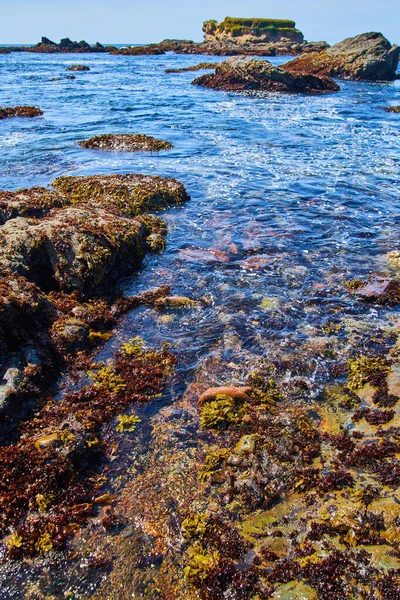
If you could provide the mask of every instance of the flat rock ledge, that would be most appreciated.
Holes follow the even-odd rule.
[[[24,117],[31,118],[43,115],[43,111],[41,109],[31,106],[18,106],[14,107],[6,107],[0,108],[0,120],[3,119],[15,117]]]
[[[321,52],[307,54],[285,64],[282,68],[291,73],[311,73],[317,75],[323,75],[342,79],[375,81],[384,80],[392,80],[396,78],[396,72],[398,64],[400,48],[390,43],[381,33],[371,32],[348,38]]]
[[[289,73],[265,60],[258,60],[248,57],[231,57],[217,66],[215,74],[207,74],[193,81],[192,84],[219,90],[232,91],[243,91],[247,90],[312,94],[339,91],[339,87],[331,78],[324,76],[317,76],[304,73],[295,74]]]
[[[110,150],[126,152],[151,151],[158,151],[171,149],[173,146],[170,142],[153,138],[153,137],[142,134],[102,134],[104,135],[95,136],[89,139],[79,142],[79,145],[84,148],[91,149],[95,149]]]

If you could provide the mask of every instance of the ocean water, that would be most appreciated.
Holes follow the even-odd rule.
[[[102,359],[110,357],[123,340],[138,334],[151,343],[169,342],[178,357],[178,371],[160,403],[147,409],[152,412],[180,397],[219,344],[224,362],[240,365],[236,372],[237,384],[243,380],[250,356],[274,356],[291,352],[318,338],[335,315],[390,326],[399,315],[398,308],[386,308],[355,301],[339,282],[389,271],[385,253],[399,248],[400,116],[383,111],[382,107],[400,104],[400,80],[388,83],[340,82],[341,92],[322,96],[237,94],[214,91],[190,85],[198,73],[164,74],[164,70],[210,61],[210,57],[169,55],[132,57],[101,55],[39,55],[18,53],[0,56],[0,106],[33,105],[42,108],[45,116],[35,119],[11,119],[0,122],[0,189],[14,190],[35,185],[49,185],[57,176],[120,173],[138,173],[174,177],[183,182],[192,199],[184,206],[162,213],[170,226],[165,253],[148,256],[139,272],[121,281],[123,291],[130,294],[169,283],[172,293],[202,300],[203,305],[162,320],[154,309],[142,309],[129,314],[98,356]],[[76,142],[101,133],[143,133],[171,141],[175,147],[168,152],[134,154],[93,151],[80,148]],[[315,360],[312,394],[317,396],[329,378],[327,360]],[[67,66],[78,63],[90,66],[90,72],[75,73],[76,80],[65,79]],[[232,371],[221,369],[216,384],[232,381]],[[0,598],[18,597],[18,590],[10,585]],[[288,59],[282,57],[269,59],[277,65]]]

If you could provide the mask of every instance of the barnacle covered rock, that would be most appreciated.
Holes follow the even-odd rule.
[[[79,142],[79,145],[84,148],[95,149],[99,149],[119,151],[129,152],[146,151],[157,151],[170,149],[173,147],[170,142],[156,139],[150,136],[142,134],[102,134],[104,135],[95,136],[87,140]]]

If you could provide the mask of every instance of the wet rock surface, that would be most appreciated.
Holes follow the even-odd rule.
[[[167,141],[155,139],[153,137],[141,134],[102,134],[104,135],[95,136],[87,140],[79,142],[79,145],[84,148],[95,149],[100,149],[120,151],[130,152],[145,151],[158,151],[170,149],[174,146]]]
[[[215,74],[208,74],[194,80],[192,84],[220,90],[233,91],[240,91],[251,90],[296,93],[320,93],[338,91],[340,87],[331,79],[324,76],[315,76],[302,73],[293,75],[278,67],[273,66],[267,61],[256,60],[248,57],[233,57],[221,63],[217,66]]]
[[[326,75],[332,77],[345,79],[377,81],[382,80],[394,80],[396,73],[400,49],[397,45],[392,45],[381,33],[371,32],[348,38],[321,52],[308,54],[300,57],[284,65],[285,70],[294,73],[311,73],[317,75]]]
[[[211,70],[215,69],[218,65],[220,63],[200,63],[200,64],[182,68],[178,69],[168,69],[164,71],[167,73],[178,73],[195,71],[202,70]]]

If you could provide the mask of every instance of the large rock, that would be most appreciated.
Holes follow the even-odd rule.
[[[231,57],[217,66],[215,74],[207,74],[193,81],[194,85],[204,86],[214,89],[230,91],[257,90],[277,92],[306,93],[320,93],[338,91],[339,87],[333,80],[325,76],[318,76],[300,73],[296,74],[289,73],[265,60],[257,60],[247,57]]]
[[[300,57],[284,65],[285,70],[292,73],[308,73],[345,79],[362,80],[394,80],[398,64],[400,47],[390,43],[381,33],[372,32],[359,35],[345,40],[321,52],[308,54]]]
[[[237,18],[227,17],[220,23],[214,20],[205,21],[203,25],[204,38],[206,42],[215,41],[223,42],[235,40],[236,43],[250,42],[258,44],[259,43],[278,42],[284,40],[288,40],[295,42],[301,43],[305,40],[302,32],[295,28],[295,22],[290,20]]]

